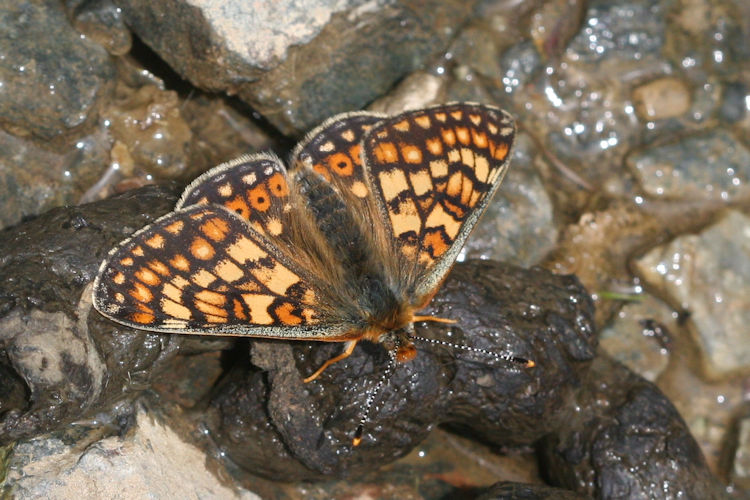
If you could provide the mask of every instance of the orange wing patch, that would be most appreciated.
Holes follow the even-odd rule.
[[[510,149],[514,136],[514,127],[510,116],[498,109],[477,105],[457,104],[404,113],[396,118],[382,121],[368,132],[363,143],[363,156],[370,173],[370,181],[385,212],[396,251],[407,263],[417,261],[422,270],[419,278],[426,288],[435,284],[451,265],[471,229],[483,211],[507,168]]]
[[[370,195],[361,155],[361,142],[364,135],[370,128],[383,119],[383,116],[370,113],[354,113],[349,115],[340,116],[325,122],[307,135],[305,140],[296,148],[292,156],[296,160],[293,169],[307,168],[316,172],[342,192],[351,193],[355,199],[364,200]]]
[[[265,327],[313,326],[320,322],[321,315],[316,311],[317,296],[310,279],[306,279],[282,260],[275,248],[248,231],[244,221],[219,207],[196,205],[165,216],[121,244],[103,266],[95,284],[95,300],[98,309],[111,318],[129,325],[157,330],[197,333],[252,334],[252,328]],[[159,240],[160,245],[156,248],[139,242]]]
[[[191,183],[177,204],[176,210],[193,205],[204,205],[215,204],[223,206],[249,222],[254,229],[263,234],[280,235],[278,223],[288,204],[289,196],[289,185],[286,178],[283,166],[276,157],[262,154],[242,157],[214,168]]]

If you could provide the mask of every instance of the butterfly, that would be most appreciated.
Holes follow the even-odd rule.
[[[241,157],[207,171],[187,187],[174,210],[137,232],[111,250],[102,263],[94,283],[93,304],[100,313],[116,322],[139,329],[184,334],[241,336],[348,343],[343,353],[327,362],[305,381],[313,380],[330,364],[347,357],[360,340],[383,343],[397,361],[411,360],[417,353],[411,338],[415,321],[451,321],[417,314],[431,300],[457,258],[458,253],[490,201],[508,168],[515,132],[512,116],[497,108],[483,104],[455,103],[406,112],[392,117],[366,112],[345,113],[331,118],[310,133],[294,150],[288,171],[276,156],[266,153]]]

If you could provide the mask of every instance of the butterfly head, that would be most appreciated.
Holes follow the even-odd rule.
[[[401,362],[406,362],[415,358],[418,353],[412,342],[411,338],[414,332],[413,323],[413,314],[409,311],[407,320],[397,328],[390,329],[380,334],[377,340],[388,350],[392,352],[395,356],[396,361]]]

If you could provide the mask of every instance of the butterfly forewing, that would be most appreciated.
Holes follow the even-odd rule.
[[[241,218],[219,206],[195,205],[167,215],[137,233],[114,249],[102,265],[95,284],[94,296],[97,309],[111,319],[132,327],[169,332],[203,334],[264,336],[291,338],[327,339],[342,334],[347,327],[342,318],[332,317],[330,308],[320,302],[316,281],[277,250],[269,240],[255,232]]]
[[[395,273],[401,272],[400,281],[414,305],[423,305],[424,299],[430,297],[452,265],[468,235],[499,185],[508,166],[515,130],[512,117],[497,108],[474,104],[453,104],[409,112],[382,121],[366,133],[363,145],[363,155],[374,197],[394,247]]]

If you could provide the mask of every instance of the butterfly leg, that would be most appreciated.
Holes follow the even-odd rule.
[[[348,357],[351,355],[359,340],[348,341],[344,352],[328,360],[317,370],[314,373],[303,380],[306,384],[316,379],[325,369],[331,365]]]
[[[456,320],[446,318],[442,318],[430,316],[413,316],[412,321],[414,322],[425,321],[429,321],[441,323],[451,324],[455,324]]]

